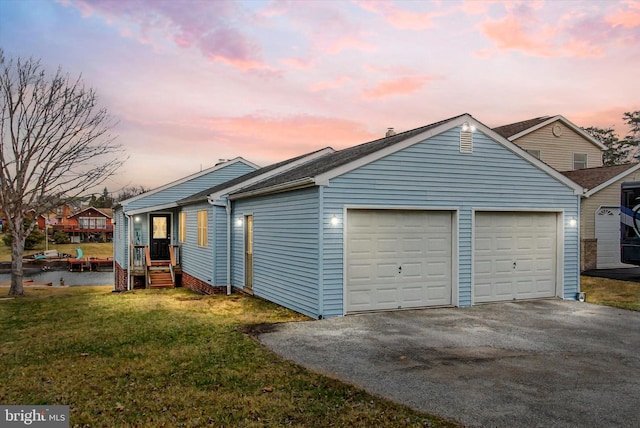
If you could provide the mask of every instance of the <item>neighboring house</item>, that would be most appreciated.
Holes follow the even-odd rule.
[[[494,131],[521,147],[531,154],[558,171],[564,171],[603,166],[602,153],[607,147],[580,128],[562,116],[558,115],[553,117],[547,116],[541,117],[493,128]]]
[[[116,290],[132,289],[137,281],[144,287],[153,279],[147,268],[154,264],[158,271],[152,275],[158,280],[153,285],[172,286],[181,272],[181,261],[180,246],[177,239],[180,232],[178,221],[178,214],[181,210],[176,201],[259,168],[254,164],[240,157],[217,164],[212,167],[118,203],[114,208],[114,243],[115,277]],[[202,244],[208,239],[208,231],[214,232],[208,218],[201,224]],[[171,281],[168,285],[167,269],[171,275]],[[170,260],[172,265],[166,264]]]
[[[556,297],[574,300],[579,290],[579,231],[576,225],[583,188],[466,114],[336,152],[326,149],[262,169],[171,202],[168,209],[179,218],[170,244],[181,246],[182,285],[207,293],[242,290],[315,318],[332,317],[356,312],[436,306],[468,306],[478,303]],[[126,212],[129,219],[143,213],[151,216],[150,207],[131,209],[133,201],[116,209],[117,226],[116,237],[116,289],[131,289],[126,276],[126,248],[129,239],[121,225]],[[143,246],[153,243],[145,225],[138,240]]]
[[[628,181],[640,181],[640,163],[633,163],[624,165],[593,168],[564,172],[563,174],[586,189],[581,205],[581,218],[580,222],[581,240],[581,270],[616,268],[623,267],[636,267],[634,266],[620,263],[620,205],[621,183]]]
[[[69,205],[64,205],[55,211],[63,214],[51,214],[39,216],[37,220],[39,229],[44,230],[46,225],[49,225],[48,232],[52,235],[57,231],[61,231],[69,235],[70,241],[74,243],[87,242],[104,242],[111,241],[113,237],[113,226],[112,222],[113,212],[111,208],[102,208],[88,207],[77,211],[72,214]]]
[[[603,167],[602,152],[608,148],[561,115],[540,117],[494,128],[493,130],[573,180],[586,189],[582,199],[580,220],[581,238],[581,270],[612,268],[631,265],[620,264],[620,248],[619,213],[621,182],[635,179],[637,167],[631,164],[620,166]]]

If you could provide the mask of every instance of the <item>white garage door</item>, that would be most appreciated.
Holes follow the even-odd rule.
[[[346,255],[347,253],[345,304],[346,312],[351,312],[447,305],[452,303],[452,213],[448,211],[360,210],[348,210],[347,218],[348,226],[346,242]]]
[[[500,212],[478,212],[475,217],[474,242],[474,302],[478,303],[524,299],[552,297],[556,294],[557,230],[556,213]]]
[[[597,268],[601,269],[625,267],[634,267],[636,266],[620,263],[620,211],[619,207],[602,207],[596,211],[595,226],[595,237],[597,240]]]

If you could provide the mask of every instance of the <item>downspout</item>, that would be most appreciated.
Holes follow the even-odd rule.
[[[227,261],[226,259],[227,265],[227,295],[231,295],[231,201],[228,197],[226,203],[227,225]]]
[[[128,234],[127,247],[128,245],[127,252],[128,257],[127,274],[127,291],[131,291],[131,278],[132,260],[131,245],[133,237],[133,227],[132,216],[125,214],[128,224]]]

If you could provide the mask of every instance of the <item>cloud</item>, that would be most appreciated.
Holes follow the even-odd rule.
[[[84,16],[97,15],[101,16],[109,23],[120,27],[121,35],[128,36],[138,33],[138,40],[144,43],[150,43],[154,36],[158,36],[162,39],[171,41],[177,46],[184,48],[196,48],[207,58],[227,64],[244,71],[254,69],[270,69],[262,60],[260,46],[241,30],[243,13],[238,3],[227,0],[220,0],[187,4],[181,2],[132,0],[125,1],[103,0],[92,1],[86,0],[67,0],[64,4],[70,4],[80,9]],[[129,25],[136,27],[136,33]]]
[[[359,5],[364,9],[368,11],[382,16],[384,20],[397,29],[418,31],[428,29],[434,27],[434,18],[447,14],[449,12],[423,12],[415,11],[399,8],[395,3],[388,1],[366,1],[362,0],[355,3]]]
[[[369,132],[359,123],[343,119],[305,115],[278,117],[272,117],[260,115],[247,115],[239,117],[216,117],[201,119],[202,124],[210,129],[214,130],[218,137],[216,143],[233,148],[236,152],[243,153],[260,160],[267,160],[272,163],[328,146],[338,149],[358,144],[380,137]]]
[[[479,24],[480,30],[494,46],[492,48],[477,50],[476,56],[487,57],[497,52],[518,51],[526,55],[541,57],[562,57],[585,58],[603,57],[612,46],[621,45],[634,45],[640,38],[635,28],[640,26],[640,3],[626,2],[624,8],[618,7],[612,10],[609,6],[616,3],[593,3],[592,10],[586,11],[582,9],[557,9],[555,4],[545,8],[541,3],[502,3],[506,14],[496,19],[490,19]]]
[[[428,76],[407,76],[399,78],[383,81],[376,84],[372,87],[364,90],[363,94],[366,99],[378,99],[398,95],[407,95],[418,91],[424,87],[432,78]]]
[[[313,92],[320,92],[328,90],[338,89],[342,87],[351,82],[353,79],[347,76],[338,76],[330,80],[321,81],[312,83],[309,89]]]

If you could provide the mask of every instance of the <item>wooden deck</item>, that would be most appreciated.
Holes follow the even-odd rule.
[[[23,287],[32,286],[52,286],[52,282],[37,282],[30,279],[25,279],[27,280],[23,280]],[[1,283],[0,282],[0,286],[3,287],[9,286],[11,285],[11,281],[6,281]]]

